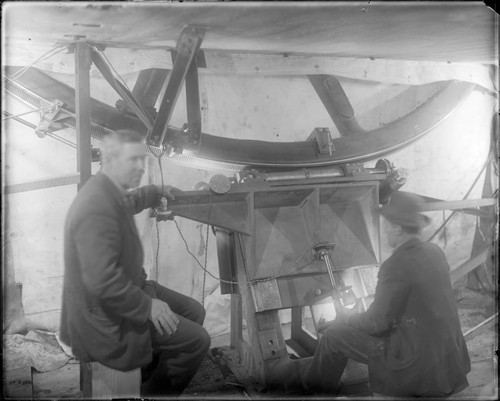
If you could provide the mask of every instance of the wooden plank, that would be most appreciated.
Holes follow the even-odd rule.
[[[244,340],[240,341],[240,356],[244,365],[247,369],[250,375],[259,383],[266,383],[265,366],[260,344],[259,329],[256,319],[256,312],[251,289],[248,284],[240,284],[239,288],[242,298],[242,307],[244,310],[248,335],[248,343]],[[251,254],[248,250],[248,246],[244,245],[240,236],[236,235],[236,241],[238,242],[235,247],[235,254],[237,270],[237,277],[239,282],[248,282],[249,278],[249,271],[252,265]]]
[[[83,42],[76,43],[75,60],[75,106],[77,139],[77,170],[80,174],[80,181],[78,184],[79,191],[91,176],[91,135],[90,78],[90,67],[91,63],[90,54],[90,48],[88,44]]]
[[[4,371],[3,376],[3,382],[4,386],[3,391],[3,398],[18,399],[26,398],[30,399],[33,397],[32,372],[31,366],[26,366],[16,369],[8,370]]]
[[[230,333],[230,344],[232,347],[236,347],[242,339],[242,321],[243,317],[242,314],[242,310],[241,295],[232,293],[230,297],[231,297],[231,310]]]
[[[234,245],[233,234],[225,230],[217,229],[215,230],[216,238],[217,252],[219,271],[219,276],[222,281],[220,283],[220,288],[221,294],[229,294],[234,293],[236,289],[234,284],[229,283],[228,281],[234,281],[233,273],[234,259]]]
[[[204,50],[207,68],[212,73],[235,75],[280,76],[294,76],[318,74],[333,75],[347,78],[408,85],[420,85],[440,81],[457,80],[475,83],[491,90],[495,90],[489,77],[488,67],[469,63],[453,63],[433,61],[395,60],[382,59],[322,56],[270,54],[248,54],[233,52],[222,52]]]
[[[482,252],[461,265],[453,269],[450,273],[450,277],[452,284],[459,280],[462,277],[467,274],[481,264],[485,262],[490,252],[490,248],[487,248]]]
[[[497,200],[493,198],[488,198],[484,199],[465,199],[463,200],[449,201],[429,202],[421,205],[421,211],[425,212],[429,211],[450,210],[457,210],[478,207],[492,206],[496,204]]]
[[[33,181],[22,183],[7,185],[2,188],[5,194],[10,194],[24,192],[49,188],[60,186],[71,185],[80,183],[80,174],[69,174],[61,176],[52,178]]]
[[[491,316],[480,323],[463,334],[466,342],[471,340],[484,331],[494,326],[492,325],[497,322],[498,315],[498,311],[497,313]]]
[[[484,218],[488,218],[492,219],[494,216],[489,215],[486,210],[482,210],[477,208],[465,208],[463,209],[458,209],[457,211],[467,214],[478,216]],[[426,196],[419,195],[428,203],[435,202],[444,202],[442,201],[444,200]]]

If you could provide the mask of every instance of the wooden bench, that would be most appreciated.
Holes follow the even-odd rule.
[[[125,398],[140,398],[141,386],[141,370],[140,368],[125,372],[112,369],[105,366],[97,362],[92,362],[88,363],[80,362],[80,386],[82,393],[83,399],[102,399]]]

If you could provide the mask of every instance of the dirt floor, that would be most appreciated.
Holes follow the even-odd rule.
[[[222,340],[219,347],[212,348],[209,355],[189,387],[184,393],[182,398],[190,399],[195,398],[224,399],[274,399],[281,398],[293,399],[293,397],[276,394],[270,394],[263,390],[249,378],[245,374],[244,368],[239,364],[238,355]],[[479,399],[497,399],[498,388],[496,355],[497,345],[497,323],[493,320],[489,325],[485,325],[471,332],[466,338],[471,338],[467,343],[472,365],[472,370],[468,377],[470,387],[452,397],[454,399],[474,400]],[[455,292],[463,332],[467,333],[498,311],[496,296],[466,289]],[[354,399],[367,397],[372,398],[366,375],[366,380],[354,380],[354,383],[342,388],[338,398]],[[367,371],[353,365],[347,367],[352,370],[359,369],[354,373],[359,377],[360,372],[367,375]],[[313,400],[318,397],[308,397]],[[307,398],[302,395],[301,399]]]
[[[491,320],[490,324],[486,324],[471,332],[475,327],[498,311],[496,296],[465,289],[457,292],[457,302],[463,331],[466,335],[467,343],[473,369],[468,376],[470,387],[452,397],[454,399],[474,400],[481,399],[497,399],[498,391],[497,364],[497,320]],[[240,363],[237,352],[229,347],[229,334],[212,339],[211,349],[198,372],[180,399],[184,400],[195,399],[211,399],[215,400],[232,399],[295,399],[290,396],[269,393],[254,382]],[[43,373],[38,372],[33,368],[22,369],[15,372],[4,371],[4,399],[25,399],[29,398],[42,399],[72,399],[81,398],[78,361],[71,360],[63,366],[55,370]],[[337,398],[346,399],[375,398],[368,387],[367,370],[358,370],[365,365],[358,365],[356,375],[361,375],[362,379],[344,386]],[[301,399],[317,399],[317,397],[301,397]],[[349,374],[354,370],[348,366]]]

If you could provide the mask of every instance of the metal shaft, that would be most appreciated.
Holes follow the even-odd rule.
[[[336,270],[330,257],[330,256],[327,251],[323,251],[325,252],[322,252],[321,257],[324,261],[332,284],[333,289],[336,291],[341,291],[345,289],[344,286],[343,280],[339,277],[336,278],[335,271]]]

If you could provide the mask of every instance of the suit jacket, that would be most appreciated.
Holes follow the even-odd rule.
[[[348,324],[378,338],[371,352],[368,363],[371,387],[374,392],[390,395],[403,396],[430,396],[443,393],[450,394],[459,391],[468,385],[466,375],[470,370],[470,361],[465,341],[463,337],[457,310],[453,297],[449,273],[449,266],[442,250],[434,244],[421,242],[417,239],[412,239],[399,247],[387,261],[383,263],[380,269],[374,300],[366,312],[352,316]]]
[[[143,250],[133,216],[137,212],[157,204],[158,194],[156,186],[152,185],[143,187],[131,192],[132,202],[125,202],[125,195],[105,174],[99,173],[83,186],[70,207],[65,221],[64,244],[65,269],[60,333],[62,341],[70,345],[75,356],[83,362],[97,361],[111,368],[124,371],[147,365],[152,359],[152,348],[148,322],[152,299],[142,289],[146,276],[143,267]]]

